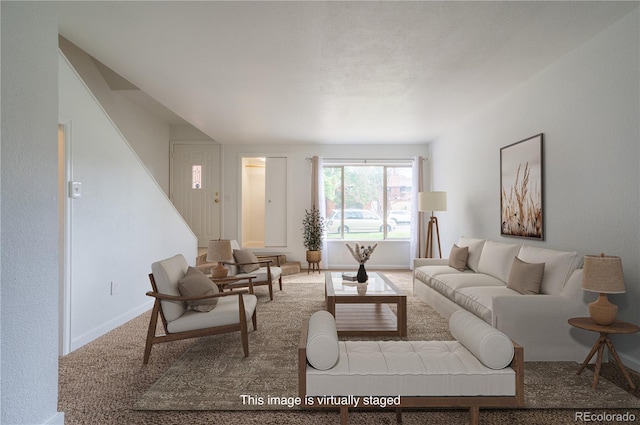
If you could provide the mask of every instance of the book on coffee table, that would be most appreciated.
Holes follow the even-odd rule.
[[[355,282],[357,279],[357,274],[354,272],[344,272],[346,273],[342,273],[342,279],[346,281]]]

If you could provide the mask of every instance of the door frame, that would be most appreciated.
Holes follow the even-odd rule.
[[[72,125],[70,120],[58,123],[58,129],[63,131],[64,138],[62,143],[58,142],[58,154],[59,172],[58,179],[59,207],[59,253],[59,301],[58,316],[59,340],[59,355],[68,355],[71,351],[71,294],[72,290],[71,269],[72,200],[69,196],[69,183],[72,179],[71,145],[72,141]]]

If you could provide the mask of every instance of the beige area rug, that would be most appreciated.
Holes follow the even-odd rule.
[[[257,288],[258,302],[258,330],[249,334],[250,357],[243,357],[239,333],[201,338],[154,384],[134,406],[134,410],[179,410],[192,411],[215,410],[290,410],[289,406],[276,403],[276,399],[281,403],[297,396],[297,349],[302,321],[314,312],[324,308],[324,275],[299,274],[285,277],[283,291],[274,290],[274,300],[270,301],[265,287]],[[601,377],[596,391],[591,389],[593,373],[586,368],[579,377],[575,374],[579,364],[571,362],[526,362],[525,367],[525,408],[545,409],[550,408],[592,409],[601,408],[640,408],[640,400]],[[411,294],[411,272],[386,271],[386,275],[408,294],[408,340],[451,340],[447,322],[427,304]],[[263,405],[251,403],[262,398]]]

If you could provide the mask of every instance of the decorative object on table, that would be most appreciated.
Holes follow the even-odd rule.
[[[433,248],[434,244],[433,237],[435,232],[437,239],[439,255],[442,259],[442,255],[437,217],[432,214],[436,211],[447,211],[447,192],[419,192],[419,212],[425,212],[430,211],[431,215],[428,223],[425,254],[425,258],[433,258]]]
[[[368,286],[369,285],[365,282],[366,283],[358,283],[356,287],[357,291],[358,294],[362,296],[366,295]]]
[[[359,262],[359,268],[357,274],[357,282],[362,283],[366,282],[368,278],[364,265],[369,259],[371,255],[374,251],[377,246],[377,243],[372,246],[366,246],[368,247],[361,246],[357,243],[355,243],[355,248],[352,248],[349,244],[345,244],[355,260]]]
[[[342,278],[344,281],[355,282],[357,277],[357,274],[352,272],[346,272],[342,274]]]
[[[314,205],[311,210],[305,210],[305,216],[303,220],[303,233],[304,245],[307,250],[306,254],[306,258],[309,265],[314,265],[313,269],[316,270],[315,265],[318,265],[321,261],[321,251],[326,223],[324,217],[322,217],[319,210]],[[320,272],[319,267],[316,269]]]
[[[603,253],[598,256],[588,255],[584,257],[584,267],[582,285],[583,290],[599,293],[598,299],[594,302],[588,305],[591,318],[594,322],[600,325],[609,325],[614,322],[617,314],[618,308],[617,306],[609,302],[606,294],[625,293],[625,289],[622,265],[620,257],[614,256],[605,256]]]
[[[234,258],[230,240],[210,240],[208,246],[206,261],[209,262],[217,262],[217,266],[212,269],[212,278],[223,278],[227,276],[229,270],[221,263],[224,261],[228,261]]]
[[[520,237],[543,240],[543,133],[504,147],[500,149],[501,207],[501,236]]]

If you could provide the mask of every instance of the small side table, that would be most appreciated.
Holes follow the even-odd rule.
[[[210,279],[219,289],[222,293],[227,286],[232,290],[235,283],[246,279],[249,283],[238,285],[235,286],[248,286],[250,294],[253,294],[253,285],[252,280],[258,277],[255,275],[246,276],[240,277],[229,276],[222,278],[216,278],[209,276]]]
[[[640,327],[634,324],[617,320],[610,325],[606,326],[597,324],[589,317],[570,318],[568,322],[571,326],[593,332],[599,332],[600,336],[577,372],[577,376],[583,371],[595,353],[598,352],[595,368],[592,388],[596,389],[600,372],[605,345],[607,346],[615,361],[617,366],[624,376],[632,389],[636,389],[636,387],[621,361],[609,336],[611,334],[631,334],[640,331]]]

